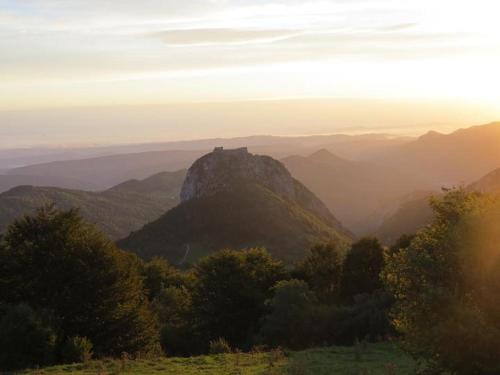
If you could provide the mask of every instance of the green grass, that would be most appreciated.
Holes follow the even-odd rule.
[[[68,374],[99,374],[103,375],[114,374],[137,374],[141,375],[154,374],[176,375],[181,374],[192,375],[196,374],[215,375],[314,375],[328,374],[365,375],[400,375],[413,374],[414,364],[412,360],[401,352],[394,344],[383,343],[381,344],[370,344],[365,347],[361,345],[356,348],[350,347],[334,347],[313,349],[297,352],[275,351],[263,353],[240,353],[202,356],[187,358],[165,358],[134,360],[123,361],[115,359],[94,360],[84,364],[63,365],[23,372],[30,375],[40,374],[51,375]]]

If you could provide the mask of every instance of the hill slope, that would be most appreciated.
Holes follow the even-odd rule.
[[[478,180],[467,186],[467,190],[482,192],[496,192],[500,191],[500,168],[498,168],[487,174]]]
[[[381,166],[375,164],[348,160],[339,157],[323,149],[307,157],[293,156],[281,160],[295,178],[299,180],[319,197],[346,226],[358,235],[365,234],[366,229],[363,223],[364,219],[373,213],[376,209],[397,197],[408,193],[416,189],[423,188],[426,184],[395,169]]]
[[[270,157],[253,155],[244,150],[219,151],[211,153],[197,160],[189,170],[181,194],[181,204],[169,211],[160,218],[119,242],[121,247],[135,251],[142,257],[163,256],[176,264],[193,260],[212,251],[225,247],[240,248],[255,246],[264,246],[277,257],[286,261],[298,260],[313,243],[334,240],[347,244],[351,236],[318,198],[292,177],[283,165]]]
[[[49,187],[19,186],[8,191],[0,194],[0,233],[15,219],[29,213],[44,204],[53,203],[60,209],[79,208],[84,218],[94,224],[112,239],[122,238],[146,223],[157,218],[167,209],[178,203],[178,196],[186,171],[177,172],[166,172],[155,175],[141,181],[133,180],[124,183],[102,192],[92,192]]]

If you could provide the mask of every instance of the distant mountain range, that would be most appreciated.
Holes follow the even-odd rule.
[[[164,171],[173,171],[190,166],[193,161],[216,146],[233,147],[249,146],[249,150],[254,153],[269,155],[281,159],[292,155],[307,156],[321,149],[327,150],[341,158],[354,161],[362,161],[393,169],[425,184],[416,186],[416,190],[426,189],[430,185],[436,190],[442,185],[467,184],[500,166],[500,122],[458,130],[450,134],[430,132],[418,138],[397,137],[380,134],[350,135],[336,135],[289,137],[257,136],[226,139],[215,139],[135,145],[127,145],[59,151],[55,150],[0,150],[0,169],[5,169],[14,165],[25,164],[22,168],[11,168],[5,173],[13,175],[42,176],[55,179],[51,185],[61,187],[59,179],[69,178],[81,181],[84,186],[96,189],[105,189],[131,178],[144,178],[152,174]],[[84,155],[97,155],[90,159]],[[50,158],[58,159],[52,162]]]
[[[85,189],[85,184],[93,186],[95,190],[107,189],[115,185],[130,179],[143,179],[154,174],[167,171],[174,171],[187,168],[196,158],[204,154],[204,151],[186,151],[163,151],[106,156],[80,160],[58,161],[38,164],[17,168],[9,171],[7,175],[19,175],[42,176],[47,180],[53,179],[51,186],[56,186],[57,181],[62,178],[76,178],[82,181]]]
[[[31,213],[37,208],[45,204],[53,204],[60,209],[79,208],[85,219],[94,224],[112,239],[117,239],[126,236],[131,232],[140,228],[145,224],[157,218],[167,210],[179,202],[179,193],[186,171],[182,170],[177,172],[164,172],[150,177],[142,181],[134,180],[127,181],[108,190],[100,192],[91,192],[50,187],[19,186],[0,194],[0,233],[5,230],[9,223],[25,214]]]
[[[395,167],[404,171],[408,174],[424,179],[438,187],[443,185],[447,186],[464,185],[473,182],[494,169],[500,167],[500,122],[485,125],[472,127],[458,130],[450,134],[443,134],[431,131],[416,140],[387,149],[376,155],[372,155],[374,161],[380,164]]]
[[[247,147],[254,152],[279,157],[305,152],[309,153],[323,147],[334,148],[336,153],[347,158],[353,158],[408,141],[413,138],[398,136],[398,137],[382,134],[368,134],[356,135],[335,134],[331,135],[298,136],[292,137],[261,135],[231,138],[216,138],[185,141],[163,142],[154,143],[71,148],[65,147],[39,148],[0,149],[0,169],[12,169],[23,166],[60,161],[91,159],[104,156],[144,153],[163,151],[201,151],[205,153],[219,146],[230,148]]]
[[[227,139],[213,139],[139,145],[129,145],[59,151],[55,150],[51,153],[47,150],[0,150],[0,166],[17,166],[2,173],[14,175],[44,176],[46,180],[44,186],[69,187],[60,183],[61,179],[79,179],[83,189],[89,188],[94,190],[105,189],[131,178],[144,178],[152,174],[164,171],[173,171],[183,168],[187,168],[199,157],[217,146],[234,148],[248,146],[251,152],[282,158],[293,154],[304,155],[311,153],[323,147],[333,150],[340,155],[352,158],[357,158],[370,153],[406,142],[409,138],[374,134],[352,136],[344,135],[289,137],[257,136]],[[94,154],[98,156],[87,158],[82,156]],[[18,164],[25,164],[21,168]]]
[[[186,257],[186,246],[190,247],[189,256],[196,257],[196,249],[265,244],[278,253],[280,248],[293,258],[315,239],[323,240],[337,236],[347,238],[351,236],[344,226],[357,235],[376,234],[386,243],[390,243],[403,233],[415,231],[430,220],[431,212],[427,202],[430,195],[439,193],[441,187],[466,186],[474,190],[491,191],[500,187],[500,122],[455,131],[450,134],[430,132],[416,139],[375,134],[350,136],[344,135],[289,137],[258,136],[227,139],[215,139],[69,150],[25,149],[0,151],[0,167],[31,163],[39,163],[2,171],[0,175],[0,192],[13,189],[0,195],[0,231],[13,218],[34,208],[43,202],[51,201],[64,208],[79,206],[88,220],[95,223],[114,239],[125,237],[134,229],[138,232],[122,242],[139,248],[138,252],[146,256],[166,252],[171,260],[178,262]],[[186,168],[214,146],[238,147],[248,144],[250,152],[279,158],[297,181],[290,185],[313,193],[337,218],[333,221],[309,210],[300,199],[285,198],[261,182],[246,178],[244,186],[230,183],[231,188],[215,194],[186,200],[173,210],[165,212],[177,204],[185,172],[160,174],[165,180],[147,177],[164,171],[171,172]],[[203,227],[203,218],[197,215],[200,206],[213,213],[207,219],[213,227]],[[155,231],[165,231],[157,245],[149,245],[146,238]],[[296,244],[281,242],[268,232],[275,232],[293,239]],[[224,205],[241,208],[230,215],[219,208]],[[303,236],[298,241],[293,233],[277,222],[285,223]],[[222,228],[211,244],[208,235],[216,228]],[[139,230],[145,224],[162,216],[162,225],[154,223]],[[281,165],[275,169],[279,176],[285,176]],[[242,241],[231,238],[229,232],[238,234]],[[245,225],[229,226],[229,219]],[[261,234],[252,238],[250,228]],[[172,245],[166,248],[163,244],[168,240]],[[259,203],[253,207],[249,198]],[[37,187],[15,187],[20,185],[32,185]],[[51,160],[65,157],[69,160]]]
[[[283,165],[270,157],[250,154],[245,149],[233,150],[217,149],[197,160],[189,170],[181,192],[181,203],[158,219],[119,242],[119,246],[136,252],[143,257],[163,256],[175,264],[193,261],[206,254],[222,248],[243,248],[257,246],[265,246],[275,256],[288,262],[302,258],[307,249],[315,243],[336,240],[340,245],[347,244],[353,236],[347,231],[318,198],[299,182],[293,178]]]
[[[339,157],[323,148],[307,157],[299,156],[292,156],[281,160],[292,174],[296,178],[322,199],[331,211],[335,213],[339,220],[358,235],[365,234],[369,229],[364,221],[368,216],[372,215],[380,207],[395,199],[425,186],[425,183],[394,168],[380,166],[373,163],[348,160]]]

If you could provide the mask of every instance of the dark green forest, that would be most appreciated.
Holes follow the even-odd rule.
[[[357,240],[347,250],[335,242],[319,243],[303,250],[306,256],[292,263],[282,263],[261,247],[242,250],[223,249],[179,268],[162,258],[143,259],[122,250],[82,218],[77,210],[62,211],[46,206],[10,225],[0,241],[0,369],[9,370],[83,361],[110,356],[184,356],[279,347],[298,349],[332,345],[357,345],[361,342],[395,341],[418,360],[420,370],[430,373],[475,374],[498,374],[500,353],[500,310],[497,302],[500,289],[500,259],[498,250],[500,217],[500,201],[494,196],[457,189],[431,201],[434,217],[432,223],[414,235],[403,236],[390,247],[383,247],[376,238],[367,237]]]

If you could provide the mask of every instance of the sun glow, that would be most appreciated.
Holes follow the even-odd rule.
[[[284,98],[357,98],[379,100],[432,100],[438,103],[461,102],[475,107],[483,106],[481,118],[492,120],[500,116],[500,74],[500,24],[496,19],[500,11],[500,2],[492,0],[464,1],[440,0],[404,1],[376,0],[289,2],[268,2],[257,5],[253,2],[188,2],[172,6],[169,2],[151,1],[140,7],[134,2],[124,1],[114,8],[97,1],[81,2],[75,0],[55,1],[34,0],[29,2],[0,0],[0,110],[22,110],[42,108],[213,102],[227,102]]]

